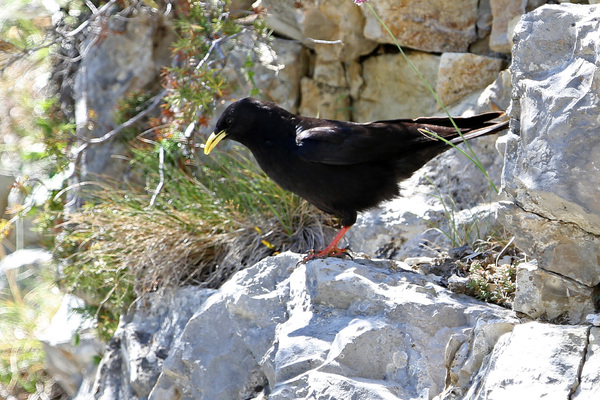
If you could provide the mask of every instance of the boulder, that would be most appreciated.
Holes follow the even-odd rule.
[[[590,290],[600,282],[600,204],[597,200],[597,189],[600,185],[600,176],[595,165],[600,157],[600,138],[597,133],[597,117],[600,112],[600,100],[597,95],[600,90],[600,55],[595,49],[600,48],[599,28],[600,6],[564,4],[543,6],[525,15],[515,29],[513,59],[510,69],[513,83],[513,100],[510,110],[512,133],[508,138],[502,187],[512,203],[501,208],[500,216],[506,228],[515,234],[517,243],[523,250],[538,260],[538,267],[566,280],[561,286],[570,286],[572,280],[585,286]],[[554,285],[539,286],[538,298],[553,298]],[[586,316],[578,311],[569,315],[569,322],[583,322]],[[590,296],[575,298],[589,303],[576,306],[577,311],[591,309]],[[546,312],[536,308],[534,315]]]
[[[598,328],[544,324],[537,322],[521,323],[511,311],[451,292],[435,283],[435,279],[416,273],[400,262],[359,258],[350,261],[333,258],[302,263],[302,255],[287,252],[264,260],[236,274],[219,289],[179,288],[165,298],[150,294],[136,305],[136,309],[124,318],[99,367],[95,383],[81,389],[76,399],[212,399],[268,398],[277,400],[294,399],[335,398],[469,400],[515,397],[566,399],[573,393],[580,399],[592,398],[598,387]]]
[[[588,326],[559,326],[532,322],[515,326],[513,330],[500,338],[491,354],[472,383],[463,400],[489,400],[515,398],[567,400],[571,398],[571,394],[577,389],[580,383],[580,369],[585,358],[588,345],[589,330]],[[586,398],[592,399],[590,391],[586,391]]]
[[[87,400],[91,398],[98,400],[110,400],[138,398],[146,399],[154,386],[162,370],[164,360],[170,353],[174,338],[178,337],[191,317],[206,299],[214,291],[210,289],[198,290],[190,286],[167,294],[161,297],[148,295],[153,298],[139,300],[134,311],[122,317],[118,330],[104,352],[104,356],[98,367],[98,371],[94,380],[80,387],[74,400]]]
[[[87,49],[74,76],[74,92],[77,147],[85,144],[86,140],[102,137],[116,127],[115,114],[119,100],[130,91],[143,88],[156,80],[160,72],[160,68],[170,62],[170,53],[167,48],[175,38],[173,31],[165,27],[165,21],[156,13],[141,8],[126,18],[121,15],[101,16],[92,20],[88,37],[83,40],[82,48]],[[99,176],[107,176],[117,180],[122,176],[128,164],[128,160],[113,156],[126,154],[128,150],[125,142],[119,141],[113,138],[86,147],[81,153],[78,159],[82,161],[75,176],[78,181],[97,180]],[[106,36],[99,36],[98,32],[108,32]]]
[[[538,267],[536,262],[520,263],[517,267],[515,300],[513,306],[514,310],[525,314],[532,318],[563,323],[578,323],[585,320],[587,315],[594,312],[594,290],[576,282],[565,279],[561,276],[547,271]]]

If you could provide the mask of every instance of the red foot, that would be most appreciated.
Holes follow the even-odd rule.
[[[310,251],[308,255],[303,259],[303,263],[314,259],[321,259],[329,257],[342,257],[347,254],[348,249],[344,248],[343,250],[339,248],[335,247],[327,251],[327,248],[316,253],[314,250]]]
[[[348,230],[349,230],[350,226],[342,226],[341,230],[338,233],[331,242],[326,248],[316,253],[316,254],[312,251],[303,259],[303,263],[313,259],[320,259],[330,257],[342,257],[347,253],[347,249],[341,249],[337,247],[338,244]]]

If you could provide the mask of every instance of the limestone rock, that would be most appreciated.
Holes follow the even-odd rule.
[[[463,400],[489,400],[515,398],[567,400],[579,384],[579,369],[585,355],[589,328],[584,326],[558,326],[533,322],[515,326],[513,330],[500,338],[488,360],[474,381]]]
[[[409,0],[400,2],[392,0],[384,0],[369,3],[389,28],[401,45],[415,49],[430,52],[463,52],[467,50],[469,45],[477,39],[476,29],[478,0],[457,0],[450,2],[443,0],[433,0],[429,1]],[[366,20],[364,31],[364,36],[380,43],[395,43],[373,14],[367,7],[362,7]]]
[[[528,315],[533,318],[559,322],[578,323],[583,323],[587,315],[594,312],[594,290],[588,287],[566,279],[559,275],[539,269],[536,262],[518,264],[517,269],[515,299],[513,305],[514,310]]]
[[[535,258],[544,269],[564,276],[589,287],[594,287],[600,283],[600,237],[584,231],[573,224],[569,224],[541,217],[534,213],[526,212],[510,203],[503,203],[499,210],[499,214],[504,226],[508,226],[515,235],[517,246],[523,249],[529,249],[531,257]]]
[[[211,289],[197,290],[193,287],[179,289],[175,294],[159,298],[149,295],[147,299],[142,299],[136,310],[122,318],[118,329],[110,343],[98,368],[98,372],[94,383],[81,387],[74,400],[87,400],[91,398],[98,400],[109,400],[139,398],[146,399],[155,385],[163,366],[164,361],[171,349],[174,338],[179,336],[185,325],[193,314],[213,291]]]
[[[510,311],[449,292],[420,275],[399,269],[393,262],[363,260],[347,261],[331,258],[300,265],[301,255],[285,253],[239,272],[219,290],[180,289],[175,296],[150,307],[140,305],[137,311],[124,319],[100,366],[97,381],[87,394],[93,398],[118,400],[131,398],[166,399],[211,399],[254,398],[268,393],[269,399],[347,398],[357,397],[372,399],[415,398],[430,399],[445,388],[446,360],[451,364],[457,359],[452,349],[447,349],[449,340],[470,347],[469,366],[477,370],[500,336],[518,322]]]
[[[82,59],[74,78],[74,89],[76,132],[78,146],[86,142],[83,140],[101,137],[116,127],[114,116],[118,101],[129,91],[142,88],[156,79],[162,66],[170,63],[168,47],[174,38],[172,30],[166,28],[158,16],[141,8],[137,13],[126,18],[120,15],[95,18],[92,23],[98,25],[90,28],[91,33],[82,46],[88,50],[86,55]],[[86,148],[81,155],[82,165],[78,167],[78,181],[96,180],[100,176],[109,176],[118,180],[123,174],[128,162],[112,156],[127,153],[126,143],[112,139]],[[99,31],[111,32],[104,38],[98,41]]]
[[[362,33],[365,19],[360,9],[352,1],[340,0],[325,1],[311,0],[299,2],[291,0],[263,0],[262,4],[267,10],[266,24],[276,31],[291,38],[299,40],[308,47],[313,48],[318,55],[325,61],[350,61],[369,53],[376,47],[377,43],[365,38]]]
[[[597,116],[600,112],[600,98],[596,95],[600,90],[600,54],[593,49],[600,46],[600,40],[597,35],[600,24],[600,6],[563,5],[545,6],[525,16],[516,31],[514,57],[511,69],[515,100],[511,109],[511,116],[519,123],[514,125],[520,138],[512,144],[516,156],[508,159],[505,171],[504,187],[524,209],[552,219],[573,223],[593,234],[600,235],[600,204],[597,200],[597,189],[600,185],[600,175],[595,164],[600,157],[600,138],[592,127],[597,126]]]
[[[537,301],[527,306],[528,300],[516,301],[527,314],[538,317],[544,315],[550,318],[565,315],[570,322],[584,321],[586,313],[593,312],[592,288],[600,282],[600,205],[597,200],[597,189],[600,185],[600,177],[596,164],[600,156],[600,138],[597,134],[597,116],[600,112],[600,99],[597,94],[600,90],[600,55],[595,49],[600,48],[599,28],[600,6],[588,6],[564,4],[541,7],[524,16],[515,30],[515,42],[511,74],[513,82],[513,102],[510,109],[511,127],[515,132],[508,137],[503,182],[503,189],[513,202],[513,206],[505,205],[502,218],[507,229],[516,235],[522,249],[538,259],[539,270],[527,272],[539,285],[528,285],[528,297]]]
[[[483,56],[467,53],[443,53],[440,59],[436,89],[436,93],[444,105],[449,105],[456,102],[476,90],[485,88],[496,80],[501,69],[503,61],[501,59]]]
[[[405,61],[401,54],[385,54],[370,57],[362,64],[363,70],[362,75],[364,82],[359,98],[354,100],[353,105],[355,110],[354,117],[356,121],[363,122],[386,119],[409,118],[431,115],[436,109],[436,101],[424,84]],[[417,52],[407,52],[407,56],[433,87],[436,87],[440,56]]]
[[[594,399],[600,397],[600,385],[597,383],[600,382],[600,328],[594,327],[590,329],[589,338],[585,360],[581,373],[580,382],[579,386],[571,398],[573,400],[579,400]]]
[[[343,260],[332,258],[301,263],[302,255],[287,252],[265,260],[236,274],[218,290],[191,288],[178,289],[166,299],[147,297],[137,310],[124,318],[100,365],[96,382],[82,390],[76,398],[123,400],[133,398],[160,400],[268,398],[278,400],[329,398],[472,400],[514,397],[568,399],[572,392],[580,399],[593,398],[598,386],[598,328],[552,325],[533,322],[520,324],[513,312],[447,291],[429,278],[404,269],[403,264],[385,260]]]

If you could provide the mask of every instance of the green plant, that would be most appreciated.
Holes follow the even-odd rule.
[[[479,210],[472,211],[469,218],[460,218],[459,212],[459,208],[452,197],[448,195],[444,195],[430,178],[427,175],[425,178],[434,189],[435,193],[428,194],[437,199],[442,206],[447,227],[445,229],[432,223],[429,223],[431,228],[436,230],[450,240],[451,244],[454,248],[462,246],[483,239],[482,234],[480,229],[483,224],[491,224],[491,221],[482,220]]]
[[[171,67],[165,67],[162,74],[167,93],[164,98],[166,105],[163,109],[163,117],[171,122],[162,129],[164,136],[168,137],[182,133],[190,123],[205,126],[218,99],[231,88],[222,70],[222,60],[214,55],[226,41],[231,39],[241,32],[242,27],[229,17],[227,10],[230,1],[219,1],[217,2],[181,2],[177,10],[176,29],[178,37],[171,49],[177,62]]]
[[[456,262],[459,274],[468,278],[466,290],[467,294],[484,301],[510,308],[514,299],[516,287],[516,275],[517,265],[521,262],[526,261],[526,257],[514,244],[514,237],[507,239],[509,235],[500,229],[485,239],[478,239],[473,242],[473,250],[471,254]]]
[[[48,324],[50,318],[57,309],[61,298],[51,283],[43,283],[30,290],[25,292],[21,300],[16,299],[9,293],[0,292],[0,396],[23,393],[33,394],[39,391],[38,385],[48,382],[49,378],[44,371],[44,353],[41,344],[36,336],[41,328]]]

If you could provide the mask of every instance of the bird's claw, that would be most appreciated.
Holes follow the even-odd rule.
[[[335,247],[331,249],[325,249],[315,253],[315,250],[310,250],[307,255],[302,261],[304,263],[314,259],[322,259],[330,257],[336,257],[341,258],[347,255],[349,255],[348,252],[349,249],[347,248],[340,249],[340,248]]]

